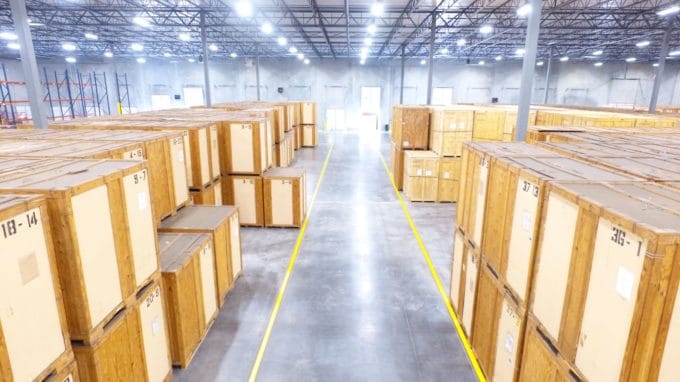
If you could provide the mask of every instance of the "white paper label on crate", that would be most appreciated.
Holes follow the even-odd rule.
[[[507,333],[505,340],[505,346],[506,350],[510,353],[512,353],[514,346],[514,338],[511,333]]]
[[[427,175],[425,176],[432,176],[432,171],[430,170],[426,170],[425,174]]]
[[[25,285],[39,277],[39,273],[38,260],[34,251],[30,253],[22,256],[17,259],[21,277],[22,281],[22,285]]]
[[[532,223],[532,214],[528,211],[524,210],[522,213],[522,228],[526,231],[530,231]]]
[[[449,179],[450,177],[450,173],[448,172],[444,172],[444,177],[445,179]]]
[[[422,169],[417,169],[416,174],[418,176],[422,176]]]
[[[148,197],[146,192],[142,192],[138,193],[138,202],[139,210],[145,210],[148,206]]]
[[[409,147],[410,145],[409,141],[403,141],[403,147]]]
[[[630,300],[632,292],[634,285],[634,273],[624,267],[620,267],[618,271],[617,279],[616,288],[617,293],[626,300]]]
[[[156,335],[161,330],[161,326],[158,318],[154,318],[152,322],[152,335]]]

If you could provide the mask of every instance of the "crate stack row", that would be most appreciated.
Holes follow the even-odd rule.
[[[450,299],[486,376],[495,381],[640,380],[672,380],[680,371],[674,359],[680,350],[680,301],[676,301],[680,276],[680,208],[680,130],[654,134],[621,134],[606,128],[600,133],[590,130],[578,142],[526,144],[522,143],[469,143],[463,148],[460,195],[456,220]]]

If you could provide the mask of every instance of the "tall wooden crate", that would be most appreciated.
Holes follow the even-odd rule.
[[[200,190],[192,190],[191,195],[194,203],[200,205],[223,205],[222,194],[222,182],[221,178],[216,178],[218,179],[213,180],[209,185]]]
[[[429,108],[424,106],[396,105],[392,108],[392,118],[391,135],[392,141],[398,144],[401,148],[408,149],[427,149],[429,141],[429,124],[430,118],[429,113]]]
[[[306,124],[300,126],[301,132],[301,138],[302,136],[301,145],[303,147],[316,147],[318,139],[318,132],[317,125]]]
[[[264,119],[247,119],[246,118],[236,121],[231,121],[220,126],[220,136],[221,146],[224,148],[221,153],[222,174],[246,174],[259,175],[267,169],[267,152],[266,123]]]
[[[306,215],[306,187],[305,170],[300,168],[280,168],[266,171],[263,176],[264,218],[266,227],[301,227]]]
[[[57,276],[55,255],[50,234],[50,223],[45,198],[38,195],[0,195],[0,274],[0,302],[0,368],[0,381],[27,381],[42,380],[61,371],[73,359],[61,293]]]
[[[391,142],[390,161],[390,170],[395,184],[398,190],[403,190],[404,170],[404,166],[403,162],[404,158],[404,152],[401,148],[397,143]]]
[[[134,302],[125,310],[116,316],[100,337],[90,342],[73,344],[80,376],[84,381],[170,381],[172,372],[167,329],[164,312],[163,293],[159,282],[155,281],[140,292]]]
[[[437,198],[437,202],[456,202],[458,199],[458,194],[460,186],[461,157],[441,157],[439,160],[438,187]]]
[[[434,153],[430,151],[414,151],[408,150],[404,152],[404,185],[403,183],[404,194],[413,201],[436,201],[438,192],[439,162],[439,157]]]
[[[211,235],[205,234],[186,234],[160,233],[159,240],[161,251],[162,273],[162,283],[166,305],[165,314],[169,330],[170,351],[173,365],[184,368],[188,366],[218,313],[216,281],[213,244]]]
[[[316,102],[305,101],[300,103],[300,116],[299,125],[317,125],[317,106]]]
[[[237,206],[239,210],[240,224],[244,226],[264,227],[264,208],[263,185],[263,180],[261,176],[232,175],[225,178],[227,183],[223,188],[224,198],[227,204]]]
[[[432,108],[430,119],[430,144],[429,148],[441,156],[460,156],[462,153],[462,147],[465,142],[472,140],[473,115],[473,109],[468,109],[440,107],[438,108]]]
[[[216,287],[218,295],[218,306],[223,307],[225,297],[242,271],[242,258],[239,219],[240,211],[234,206],[188,206],[180,211],[177,215],[169,218],[162,222],[159,228],[159,232],[176,233],[204,233],[212,236],[215,260],[216,276]]]
[[[86,161],[56,160],[44,167],[24,169],[22,173],[0,173],[0,193],[14,193],[18,192],[45,195],[52,227],[51,231],[55,246],[58,274],[63,292],[70,337],[77,340],[88,339],[98,335],[113,316],[123,307],[125,298],[135,293],[157,275],[159,267],[155,231],[150,208],[147,169],[145,162],[131,161]]]
[[[456,230],[454,236],[454,248],[452,264],[451,281],[449,296],[453,307],[468,338],[472,337],[474,309],[477,295],[476,291],[480,266],[480,255],[470,244],[460,230]]]

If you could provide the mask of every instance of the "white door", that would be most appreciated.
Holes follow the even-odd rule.
[[[204,105],[204,101],[203,88],[201,87],[183,87],[184,102],[187,107]]]
[[[380,103],[381,99],[381,87],[361,87],[361,104],[360,127],[363,129],[378,129],[380,120],[379,116],[381,111]]]
[[[452,103],[453,97],[453,88],[449,87],[433,87],[432,102],[433,105],[448,105]]]

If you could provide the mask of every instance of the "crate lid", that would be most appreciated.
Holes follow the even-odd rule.
[[[160,229],[205,230],[212,230],[224,223],[224,221],[237,211],[237,207],[233,206],[215,206],[193,205],[182,208],[175,216],[170,216],[162,221],[159,227]]]
[[[18,155],[32,157],[51,157],[80,158],[84,159],[104,156],[111,151],[124,150],[131,150],[137,148],[138,143],[130,142],[122,142],[83,140],[45,140],[41,139],[31,140],[4,140],[0,139],[0,155]]]
[[[273,168],[269,169],[263,173],[262,177],[266,179],[279,178],[299,178],[304,177],[305,173],[305,168],[288,167],[286,168]]]
[[[511,156],[515,155],[524,156],[557,156],[557,154],[537,145],[533,145],[522,142],[467,142],[464,144],[474,151],[480,152],[495,156]]]
[[[4,195],[0,195],[0,211],[3,211],[21,204],[24,204],[30,202],[39,200],[44,197],[40,195],[32,195],[10,194],[6,194]]]
[[[405,150],[404,153],[407,157],[415,159],[438,159],[439,155],[432,151],[418,150]]]
[[[166,273],[175,272],[179,270],[204,246],[206,242],[212,242],[211,236],[207,234],[193,233],[159,233],[158,236],[160,252],[161,272]]]
[[[496,159],[501,163],[514,167],[521,171],[525,171],[531,174],[538,179],[549,180],[588,180],[611,181],[632,181],[636,180],[640,181],[643,179],[630,175],[623,174],[619,171],[595,165],[578,159],[562,156],[557,156],[553,157],[504,157]]]

